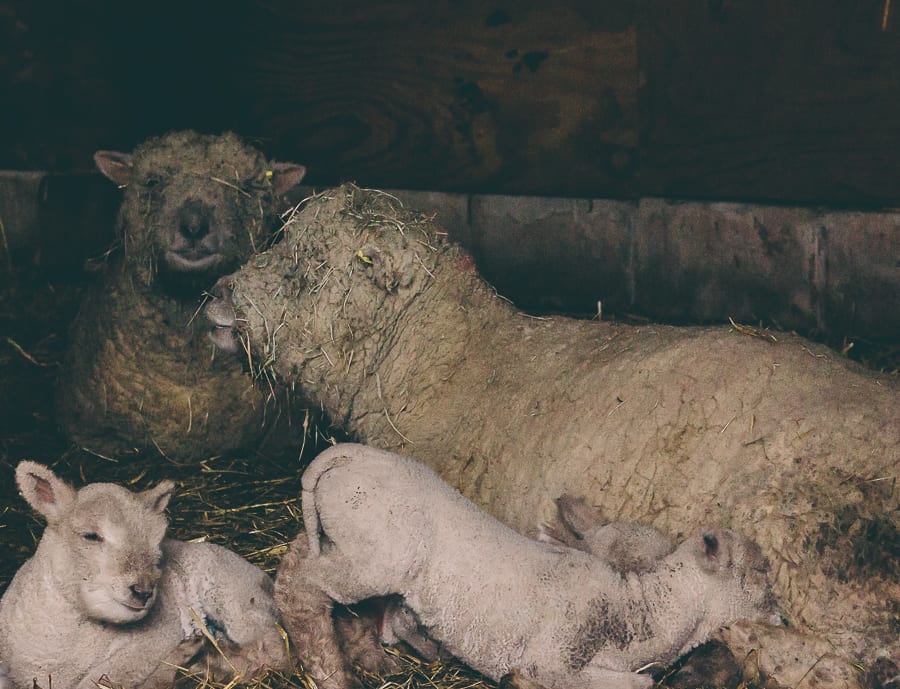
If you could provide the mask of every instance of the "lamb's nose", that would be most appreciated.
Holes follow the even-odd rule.
[[[154,587],[137,584],[130,586],[131,596],[142,605],[146,605],[154,593]]]
[[[209,222],[203,215],[193,214],[183,214],[179,228],[179,230],[184,237],[191,240],[196,240],[201,239],[209,233]]]
[[[195,200],[190,200],[183,205],[180,211],[178,220],[179,226],[179,232],[187,239],[194,241],[201,239],[209,233],[210,229],[210,220],[211,208],[202,202]]]

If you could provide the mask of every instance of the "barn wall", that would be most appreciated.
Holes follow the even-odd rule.
[[[637,315],[676,323],[737,321],[770,324],[807,333],[828,333],[834,345],[845,337],[900,342],[900,211],[837,211],[833,209],[716,202],[683,202],[659,199],[624,200],[465,194],[392,190],[406,205],[429,214],[472,254],[483,276],[521,308],[535,312],[560,311],[589,316],[618,317]],[[100,255],[109,244],[119,192],[101,175],[43,175],[39,173],[0,173],[0,217],[4,222],[4,241],[14,265],[35,264],[54,271],[78,272],[85,257]],[[297,202],[315,190],[306,186],[292,192]],[[0,285],[9,268],[0,261]]]
[[[707,0],[563,0],[559,2],[458,0],[433,2],[350,0],[326,3],[301,0],[254,0],[242,3],[173,2],[116,3],[105,0],[0,0],[0,36],[5,60],[0,61],[0,168],[61,171],[86,170],[95,148],[128,148],[146,136],[172,128],[233,129],[262,141],[268,151],[309,164],[312,184],[327,185],[350,179],[378,187],[598,198],[666,197],[884,206],[900,203],[900,23],[886,0]]]

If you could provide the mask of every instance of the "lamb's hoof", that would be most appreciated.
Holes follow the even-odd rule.
[[[234,309],[230,284],[231,276],[224,276],[218,280],[209,293],[210,298],[207,302],[204,311],[206,317],[209,323],[208,337],[218,349],[228,353],[237,353],[241,347],[235,329],[236,315]]]

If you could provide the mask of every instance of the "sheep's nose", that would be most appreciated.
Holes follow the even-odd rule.
[[[210,207],[197,200],[190,200],[183,205],[179,214],[179,232],[187,239],[194,241],[201,239],[209,233],[210,229],[210,217],[211,211]]]
[[[130,586],[131,596],[142,605],[146,605],[149,600],[153,596],[155,587],[152,585],[148,585],[135,584]]]

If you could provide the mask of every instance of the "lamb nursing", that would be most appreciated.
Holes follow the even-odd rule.
[[[18,571],[0,601],[0,657],[6,665],[6,680],[0,671],[0,688],[30,689],[34,683],[72,689],[94,689],[102,675],[119,685],[142,689],[170,686],[178,667],[212,672],[212,676],[248,676],[266,667],[280,667],[285,661],[284,643],[278,630],[270,577],[226,548],[207,543],[189,543],[164,538],[168,523],[164,513],[174,486],[168,480],[138,494],[111,483],[92,483],[76,491],[47,467],[26,460],[17,466],[16,481],[26,501],[48,521],[35,553]],[[213,635],[225,656],[209,648],[200,625]]]
[[[653,679],[635,672],[650,661],[668,664],[727,624],[742,619],[771,622],[777,618],[766,580],[766,564],[757,547],[729,530],[708,531],[690,538],[645,571],[617,572],[605,559],[580,550],[526,538],[487,515],[422,464],[395,454],[360,445],[342,444],[325,451],[312,462],[302,477],[305,532],[296,539],[276,578],[276,599],[297,651],[315,677],[337,688],[349,684],[331,618],[331,601],[348,604],[376,596],[399,595],[430,638],[440,642],[445,650],[496,681],[510,673],[547,687],[590,689],[647,688]]]

